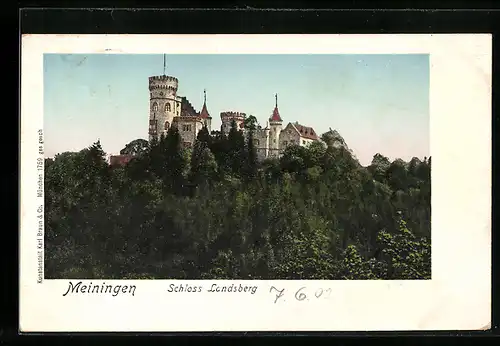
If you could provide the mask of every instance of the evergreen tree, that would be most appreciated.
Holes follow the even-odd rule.
[[[221,176],[224,172],[228,172],[230,168],[228,157],[228,141],[223,129],[223,125],[221,125],[220,130],[209,142],[209,147],[215,157]]]
[[[227,143],[227,158],[229,163],[229,167],[232,173],[237,176],[241,176],[243,172],[244,161],[245,155],[245,142],[243,134],[237,127],[235,120],[233,119],[231,123],[231,127],[228,134]]]
[[[45,160],[46,274],[47,278],[138,278],[201,279],[426,279],[430,278],[430,233],[431,160],[414,158],[408,163],[401,160],[390,161],[378,153],[369,167],[363,168],[347,148],[335,144],[339,137],[333,130],[324,136],[328,143],[314,143],[307,147],[289,146],[280,159],[268,159],[257,164],[253,145],[254,127],[247,118],[245,122],[246,138],[233,121],[229,136],[220,133],[210,137],[206,128],[199,132],[188,162],[177,127],[172,126],[167,135],[151,141],[141,155],[124,167],[109,167],[99,141],[76,153],[61,153],[52,160]],[[186,194],[186,181],[197,187]]]
[[[203,184],[208,184],[215,179],[217,171],[217,162],[209,147],[210,142],[207,136],[208,131],[201,130],[198,135],[194,145],[191,157],[190,172],[190,181],[196,186]]]
[[[248,133],[246,144],[246,152],[244,157],[245,159],[245,179],[248,181],[252,181],[255,179],[257,172],[257,154],[254,142],[254,130],[249,128]]]
[[[159,144],[159,157],[161,161],[159,166],[161,170],[158,173],[159,178],[162,180],[166,190],[178,194],[183,190],[184,180],[184,174],[186,166],[186,159],[183,152],[181,141],[181,137],[176,126],[171,126],[168,131],[167,136],[161,138]]]

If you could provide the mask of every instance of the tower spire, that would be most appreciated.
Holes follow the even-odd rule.
[[[275,107],[271,116],[269,120],[272,122],[281,122],[282,120],[279,113],[277,102],[277,98],[278,96],[276,92],[275,97]]]
[[[206,89],[204,89],[204,101],[201,112],[200,113],[200,117],[203,118],[210,118],[210,115],[207,109],[206,102]]]
[[[166,54],[163,54],[163,74],[165,77],[166,71]]]

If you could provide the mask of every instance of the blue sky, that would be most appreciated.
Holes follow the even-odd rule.
[[[220,112],[232,110],[255,115],[263,126],[272,113],[277,92],[279,109],[285,124],[297,121],[303,125],[312,126],[319,134],[334,128],[341,134],[362,164],[367,165],[377,152],[394,159],[429,156],[429,60],[427,54],[373,55],[201,55],[167,55],[167,74],[179,78],[179,95],[187,97],[196,109],[200,110],[203,103],[203,90],[207,89],[207,107],[213,119],[212,129],[220,126]],[[109,153],[117,153],[129,142],[137,138],[147,138],[149,109],[148,77],[163,74],[163,55],[121,54],[44,54],[44,108],[45,152],[48,157],[66,151],[77,151],[100,139],[104,150]]]

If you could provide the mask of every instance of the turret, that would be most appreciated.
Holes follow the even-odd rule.
[[[177,97],[178,83],[178,79],[171,76],[162,75],[149,77],[150,104],[149,129],[149,137],[150,141],[154,136],[160,137],[161,133],[166,133],[171,125],[174,117],[180,109],[181,105]]]
[[[227,112],[221,112],[220,114],[222,125],[223,132],[227,134],[231,128],[232,121],[235,120],[236,124],[238,130],[243,129],[243,125],[246,117],[246,114],[241,112],[229,111],[225,111]]]
[[[277,93],[275,96],[275,107],[272,114],[269,119],[270,134],[269,141],[269,147],[270,151],[269,152],[270,156],[278,156],[279,150],[279,140],[282,128],[282,124],[283,122],[280,115],[278,108],[277,97]]]
[[[199,115],[203,120],[205,125],[210,133],[211,129],[211,122],[212,118],[209,113],[207,109],[206,102],[206,90],[204,90],[204,103],[201,111]]]

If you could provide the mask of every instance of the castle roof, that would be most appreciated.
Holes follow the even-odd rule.
[[[202,118],[208,118],[210,117],[210,113],[209,115],[205,102],[199,116]]]
[[[274,109],[274,110],[269,120],[272,121],[282,121],[282,120],[279,113],[279,112],[277,105]]]
[[[204,90],[204,103],[201,111],[199,115],[202,118],[210,118],[210,115],[207,109],[206,104],[206,90]]]
[[[313,128],[302,125],[297,122],[291,125],[293,125],[293,126],[297,131],[301,137],[308,139],[316,140],[319,138],[318,137]]]
[[[182,97],[181,100],[181,116],[198,116],[198,114],[192,105],[186,97]]]
[[[276,104],[272,114],[269,120],[275,122],[282,122],[282,120],[279,113],[277,102],[277,94],[275,95],[276,99]]]

